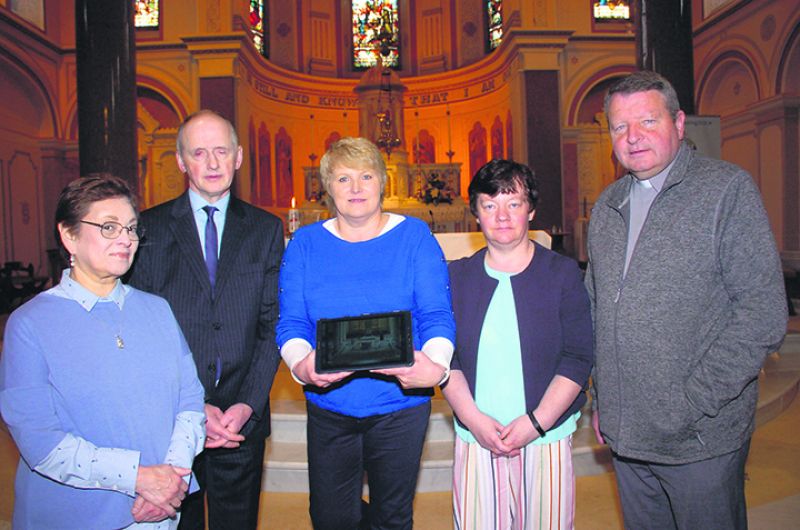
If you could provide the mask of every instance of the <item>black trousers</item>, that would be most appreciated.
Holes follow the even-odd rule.
[[[257,524],[265,443],[265,439],[253,440],[247,439],[238,449],[205,449],[194,461],[193,469],[201,489],[188,497],[182,502],[179,530],[203,530],[205,526],[204,496],[207,496],[208,512],[208,529],[213,530],[256,530]]]
[[[614,454],[613,459],[626,530],[656,529],[663,530],[747,530],[747,521],[744,490],[744,470],[750,443],[749,439],[740,449],[724,455],[693,463],[676,465],[665,465],[624,458]]]
[[[310,504],[310,514],[315,530],[352,530],[360,528],[382,529],[411,529],[413,525],[413,512],[412,508],[424,439],[430,414],[430,402],[391,413],[361,418],[349,417],[322,409],[308,402],[308,441]],[[361,497],[365,470],[369,488],[369,505],[365,512],[366,520],[362,520],[362,508]]]

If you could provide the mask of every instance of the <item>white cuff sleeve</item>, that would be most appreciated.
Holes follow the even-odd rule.
[[[292,378],[298,383],[304,386],[306,383],[297,378],[293,371],[294,366],[308,355],[313,349],[312,345],[304,339],[300,338],[293,338],[285,342],[280,351],[281,356],[288,367],[289,367]]]
[[[422,352],[426,354],[432,361],[444,367],[445,371],[443,378],[439,381],[439,385],[443,384],[449,378],[450,372],[450,365],[454,350],[454,345],[449,339],[442,337],[434,337],[426,341],[422,348]]]
[[[80,437],[67,433],[60,443],[37,465],[34,470],[61,483],[81,489],[102,489],[118,491],[135,498],[135,488],[140,456],[139,451],[115,448],[100,448]]]
[[[174,427],[164,463],[179,467],[191,469],[194,457],[203,450],[205,438],[205,413],[193,411],[182,411],[176,415]],[[183,477],[184,481],[192,487],[192,473]]]

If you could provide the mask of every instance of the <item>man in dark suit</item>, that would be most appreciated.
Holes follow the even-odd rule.
[[[193,353],[206,396],[207,434],[206,449],[195,461],[194,469],[202,490],[186,498],[181,509],[180,529],[202,529],[204,525],[203,493],[207,493],[209,528],[256,529],[265,441],[270,429],[268,396],[279,361],[274,332],[277,315],[278,272],[284,245],[282,225],[278,218],[231,196],[230,191],[235,172],[242,164],[243,152],[231,123],[212,111],[202,110],[188,117],[179,128],[176,155],[178,166],[189,178],[189,190],[178,198],[143,212],[140,222],[148,234],[142,243],[129,282],[136,287],[168,299]]]

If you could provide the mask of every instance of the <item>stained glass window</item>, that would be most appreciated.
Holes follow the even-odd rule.
[[[627,0],[598,0],[593,3],[593,16],[595,20],[601,20],[621,21],[630,20],[630,2]]]
[[[266,13],[266,4],[265,0],[250,0],[249,19],[251,33],[255,47],[264,57],[268,56],[268,36],[266,32],[267,27],[265,23]]]
[[[503,36],[502,4],[502,0],[486,0],[488,27],[488,40],[489,50],[494,50],[501,44]]]
[[[30,22],[43,30],[45,29],[45,8],[43,0],[7,0],[7,2],[0,2],[0,6],[6,6],[9,10]]]
[[[353,64],[355,68],[369,68],[377,64],[380,56],[383,66],[399,68],[399,36],[398,13],[398,0],[352,0],[353,47]]]
[[[159,25],[159,0],[137,0],[133,3],[135,4],[135,27],[141,29],[158,29]]]

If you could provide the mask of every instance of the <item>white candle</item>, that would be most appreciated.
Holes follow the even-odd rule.
[[[448,132],[448,152],[452,152],[452,147],[451,124],[451,115],[449,107],[449,103],[446,107],[447,124]]]
[[[314,143],[314,116],[312,113],[310,116],[310,143],[309,143],[311,152],[313,155],[314,149],[313,147]]]
[[[416,140],[415,159],[415,163],[419,166],[420,160],[419,161],[421,151],[420,138],[419,115],[419,112],[415,110],[416,126]]]
[[[294,195],[291,200],[291,206],[289,210],[287,219],[288,223],[288,230],[291,235],[300,228],[300,213],[298,209],[296,209],[296,200]]]

